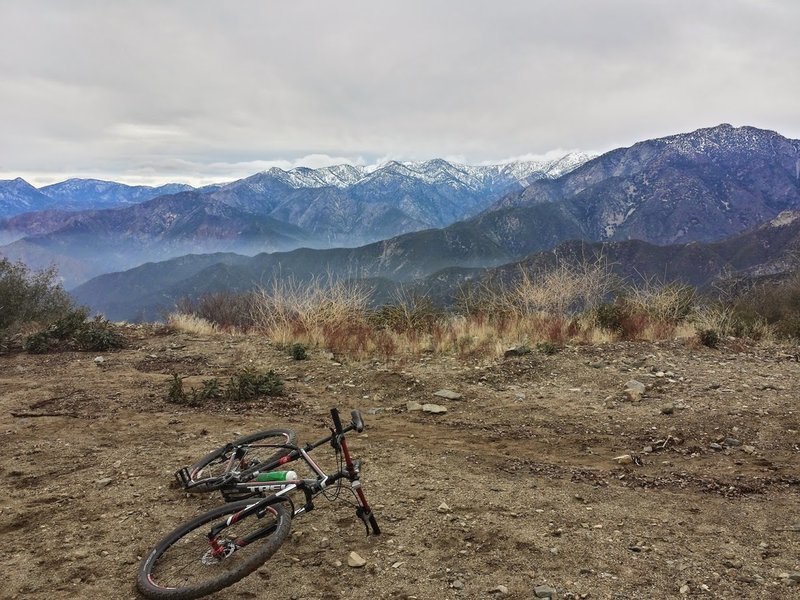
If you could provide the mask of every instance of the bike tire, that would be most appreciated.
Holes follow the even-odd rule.
[[[215,450],[204,456],[188,469],[190,482],[187,491],[194,493],[204,493],[216,490],[221,487],[220,479],[224,473],[225,465],[236,447],[250,446],[244,457],[250,461],[265,462],[275,460],[290,453],[292,449],[284,448],[259,448],[259,444],[296,445],[297,435],[292,429],[276,429],[262,431],[238,438],[229,444]],[[264,450],[266,455],[255,457],[255,451]]]
[[[261,518],[253,514],[236,521],[216,538],[218,542],[236,546],[232,541],[262,530],[274,529],[260,538],[240,547],[222,559],[215,558],[211,555],[208,534],[212,527],[254,503],[250,501],[240,501],[223,505],[201,515],[179,526],[159,541],[142,561],[137,574],[136,588],[144,596],[152,600],[191,600],[216,592],[237,582],[257,569],[277,551],[288,536],[291,525],[291,516],[283,503],[270,504]],[[268,517],[271,521],[264,524],[263,519]]]

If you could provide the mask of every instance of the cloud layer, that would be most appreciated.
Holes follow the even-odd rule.
[[[76,175],[107,176],[133,182],[179,180],[197,183],[240,176],[268,166],[320,165],[343,161],[371,163],[385,156],[412,159],[457,155],[475,163],[561,148],[603,150],[648,138],[726,122],[764,127],[800,138],[798,39],[800,4],[791,0],[676,0],[666,3],[605,0],[477,2],[408,0],[403,2],[291,3],[248,1],[222,3],[204,0],[123,2],[33,0],[0,4],[4,33],[0,38],[0,176],[26,176],[38,182]]]

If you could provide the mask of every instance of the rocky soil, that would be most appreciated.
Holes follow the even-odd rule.
[[[283,425],[296,429],[303,441],[319,438],[330,406],[362,409],[369,429],[350,438],[353,453],[364,459],[364,489],[375,507],[385,534],[368,538],[349,505],[319,501],[318,510],[293,522],[291,538],[261,570],[216,596],[220,598],[366,599],[525,598],[545,597],[606,599],[717,598],[800,598],[800,348],[786,345],[751,345],[730,339],[718,350],[680,342],[567,347],[553,356],[534,353],[495,359],[429,356],[352,361],[313,350],[304,362],[256,337],[166,335],[149,328],[129,328],[130,348],[100,355],[77,353],[0,355],[0,531],[5,542],[3,598],[136,598],[133,581],[139,560],[162,534],[221,500],[216,497],[187,496],[172,484],[172,472],[238,434]],[[278,371],[286,382],[286,395],[239,405],[214,401],[195,408],[166,402],[171,373],[187,376],[186,385],[229,375],[244,366]],[[347,565],[351,551],[366,559],[362,568]],[[331,467],[328,448],[318,449],[323,465]],[[452,398],[434,395],[448,389]]]

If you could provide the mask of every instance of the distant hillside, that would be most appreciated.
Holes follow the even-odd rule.
[[[467,282],[486,281],[512,281],[524,269],[528,271],[547,271],[559,263],[572,264],[602,260],[620,277],[634,281],[652,277],[659,282],[678,281],[699,287],[708,286],[723,276],[754,277],[800,269],[800,212],[784,213],[774,220],[744,234],[710,244],[694,242],[678,245],[658,246],[637,240],[594,243],[579,241],[565,242],[551,250],[535,253],[524,259],[492,268],[449,267],[426,276],[406,280],[406,286],[412,292],[429,296],[439,303],[448,305],[455,303],[460,286]],[[246,291],[277,276],[290,276],[303,280],[328,272],[344,274],[352,278],[369,280],[375,288],[377,301],[390,301],[397,284],[396,273],[362,270],[356,267],[358,260],[352,250],[321,251],[299,250],[290,253],[258,256],[253,258],[231,256],[215,261],[206,256],[184,257],[163,263],[151,264],[130,271],[101,276],[73,290],[75,298],[114,319],[157,318],[161,312],[172,307],[179,298],[226,290],[239,292]],[[382,243],[368,247],[376,254],[387,249]]]
[[[585,240],[609,240],[640,239],[659,244],[717,240],[747,229],[774,217],[782,211],[800,209],[800,141],[787,139],[774,132],[748,127],[734,128],[728,124],[689,133],[643,142],[604,154],[556,180],[534,182],[524,190],[510,194],[489,208],[489,212],[518,208],[531,210],[530,217],[536,217],[535,206],[544,203],[562,204],[564,227],[580,222]]]
[[[189,253],[228,250],[251,253],[297,246],[306,239],[305,233],[298,228],[266,216],[256,216],[218,202],[209,201],[203,194],[194,191],[161,197],[125,208],[99,211],[85,211],[64,215],[62,225],[57,234],[31,235],[0,248],[0,254],[15,260],[22,260],[36,270],[54,263],[60,265],[60,273],[69,287],[101,273],[125,269],[149,261],[160,261]]]
[[[74,211],[91,209],[114,208],[145,201],[166,194],[172,194],[193,189],[191,186],[183,184],[168,184],[156,187],[148,186],[131,186],[121,183],[91,179],[71,179],[37,189],[22,178],[11,180],[0,180],[0,219],[8,219],[22,214],[47,210],[58,211]],[[0,222],[0,239],[3,238],[5,226]]]
[[[175,282],[167,297],[182,296],[185,286],[198,293],[211,287],[244,289],[277,273],[293,273],[301,277],[324,273],[405,281],[421,279],[449,267],[480,268],[515,262],[535,252],[551,249],[570,239],[588,242],[619,241],[637,237],[648,244],[666,245],[694,241],[709,242],[729,237],[775,217],[784,210],[800,210],[800,169],[798,165],[800,143],[768,131],[726,125],[653,141],[609,152],[552,181],[536,181],[520,194],[512,194],[479,215],[444,228],[411,233],[352,249],[306,250],[257,256],[233,270],[220,266],[210,278],[198,273],[196,282]],[[142,302],[163,291],[150,290]],[[691,260],[686,253],[673,260]]]
[[[27,262],[34,268],[56,264],[69,285],[79,284],[91,275],[129,268],[149,260],[161,260],[189,252],[231,251],[251,254],[300,247],[356,246],[408,232],[444,226],[479,212],[504,194],[540,178],[560,175],[590,159],[588,154],[570,154],[556,160],[519,162],[502,165],[472,167],[436,160],[420,163],[388,163],[373,171],[347,165],[317,169],[296,168],[288,172],[277,168],[228,184],[139,201],[146,196],[180,186],[173,184],[159,188],[134,187],[92,180],[70,180],[42,189],[60,199],[42,200],[43,206],[56,206],[60,208],[18,215],[0,223],[0,254]],[[89,206],[116,203],[114,210],[91,210],[65,214],[63,209],[82,202]],[[26,192],[39,194],[33,187]]]
[[[191,185],[172,183],[159,186],[132,186],[116,182],[91,179],[70,179],[61,182],[39,188],[40,192],[53,199],[53,206],[61,210],[68,209],[72,210],[114,208],[146,201],[164,195],[177,193],[194,189]]]

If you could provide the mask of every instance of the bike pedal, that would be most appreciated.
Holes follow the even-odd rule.
[[[191,483],[191,478],[190,473],[187,467],[183,467],[177,471],[174,474],[179,484],[185,489],[189,487]]]

